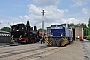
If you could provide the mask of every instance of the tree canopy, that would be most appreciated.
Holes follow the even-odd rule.
[[[42,31],[41,27],[40,29],[38,29],[39,32],[43,32]],[[46,30],[43,31],[46,32]]]
[[[88,26],[90,30],[90,19],[89,17]]]
[[[1,30],[4,31],[10,32],[11,30],[11,28],[9,27],[2,27]]]

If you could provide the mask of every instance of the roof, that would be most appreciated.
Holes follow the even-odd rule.
[[[0,30],[0,33],[8,33],[9,34],[11,32],[3,31]]]

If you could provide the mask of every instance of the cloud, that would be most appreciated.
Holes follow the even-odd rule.
[[[55,6],[59,4],[61,0],[34,0],[34,1],[36,5],[41,7],[50,6]]]
[[[73,17],[69,18],[65,18],[64,16],[66,15],[64,14],[68,12],[68,9],[62,10],[57,8],[59,7],[55,6],[47,6],[45,7],[44,8],[45,12],[45,16],[43,18],[45,22],[45,27],[47,27],[53,24],[57,24],[70,23],[78,24],[81,23],[85,22],[86,23],[84,20],[78,18],[71,18]],[[42,26],[41,27],[42,18],[42,14],[41,13],[43,8],[41,7],[36,6],[36,5],[31,4],[29,5],[28,6],[29,10],[28,11],[28,15],[22,16],[19,17],[24,20],[26,20],[24,21],[30,20],[30,23],[33,27],[33,25],[37,25],[40,29]],[[80,21],[82,20],[82,22]]]
[[[20,19],[19,17],[11,17],[3,15],[1,16],[0,17],[0,29],[2,27],[6,27],[4,26],[10,27],[10,25],[17,24],[21,22],[23,23],[26,21]],[[22,21],[23,21],[24,22],[22,22]]]
[[[30,20],[31,25],[33,25],[38,22],[40,22],[43,20],[45,21],[45,26],[52,25],[50,24],[56,23],[60,23],[61,19],[64,15],[64,14],[68,12],[67,8],[66,10],[61,10],[59,9],[55,6],[48,6],[44,7],[45,12],[45,16],[43,17],[42,18],[42,13],[41,13],[43,8],[42,7],[38,7],[32,4],[31,4],[29,5],[28,6],[29,9],[28,14],[30,15],[20,16],[21,20],[22,19],[26,21],[26,20]],[[41,24],[42,23],[40,23],[40,24]]]
[[[35,5],[31,4],[27,6],[29,7],[29,13],[36,15],[40,15],[42,8],[38,7],[38,9]]]
[[[0,20],[0,24],[4,22],[3,20]]]
[[[23,16],[22,15],[18,17],[14,17],[4,16],[3,18],[3,15],[0,15],[0,21],[2,21],[2,25],[1,23],[2,26],[7,26],[14,24],[22,23],[26,24],[26,21],[29,20],[30,21],[30,25],[32,26],[37,25],[40,29],[42,27],[41,24],[42,20],[46,21],[45,22],[45,27],[50,26],[52,24],[56,24],[71,23],[77,24],[80,23],[84,23],[82,22],[86,23],[87,17],[88,17],[90,16],[89,11],[89,7],[87,7],[87,8],[83,5],[89,4],[87,3],[90,3],[86,1],[88,0],[71,0],[74,2],[71,4],[71,8],[72,7],[82,6],[83,8],[83,6],[85,7],[85,8],[80,9],[82,10],[78,12],[80,13],[76,12],[72,12],[75,10],[72,11],[69,11],[68,13],[69,7],[67,7],[68,9],[60,9],[61,7],[62,6],[58,4],[62,1],[60,0],[32,0],[34,1],[33,4],[29,4],[28,7],[28,12],[26,13],[29,13]],[[43,17],[42,18],[42,13],[41,13],[44,8],[45,12],[45,16]],[[6,10],[0,10],[0,13],[4,12]],[[23,5],[18,5],[20,4],[16,5],[14,6],[17,6],[22,7]],[[65,7],[63,6],[63,8],[67,8]],[[27,7],[26,6],[26,5],[23,6]],[[78,11],[78,9],[76,10],[77,11]],[[30,0],[26,0],[28,1]],[[70,1],[69,3],[71,3]],[[8,24],[9,21],[9,25]],[[68,2],[67,3],[68,5]],[[73,14],[70,14],[71,13]],[[87,13],[87,16],[86,15]]]
[[[88,14],[88,11],[90,11],[86,8],[82,8],[82,13],[84,14]]]
[[[87,4],[87,2],[83,0],[72,0],[73,2],[74,3],[69,5],[72,7],[82,6]]]
[[[64,23],[70,24],[71,23],[75,24],[84,23],[87,25],[87,21],[84,20],[87,18],[63,18],[60,20]]]
[[[70,23],[68,24],[72,23],[77,24],[79,23],[79,20],[75,18],[69,18],[67,19],[63,19],[61,20],[65,23]]]

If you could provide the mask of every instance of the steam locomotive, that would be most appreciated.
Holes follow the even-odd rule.
[[[29,26],[30,25],[26,25],[22,23],[20,24],[12,25],[11,28],[11,36],[14,41],[21,43],[32,43],[39,42],[40,38],[39,40],[39,31],[38,33],[37,28],[35,25],[33,30],[33,27]]]

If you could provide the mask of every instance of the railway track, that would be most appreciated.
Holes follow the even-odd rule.
[[[59,51],[58,48],[53,48],[49,49],[45,48],[45,49],[46,50],[42,49],[43,51],[36,50],[39,52],[32,54],[28,55],[21,58],[15,60],[23,60],[34,59],[34,60],[40,58],[44,57],[42,56],[47,56],[48,55],[56,52]]]
[[[58,47],[49,47],[45,46],[33,47],[35,46],[31,47],[31,45],[29,48],[29,44],[28,46],[24,46],[25,48],[26,49],[22,48],[18,47],[20,46],[16,46],[19,48],[15,49],[17,47],[6,47],[1,49],[0,47],[0,49],[1,53],[0,51],[0,60],[11,60],[9,59],[16,60],[23,60],[30,59],[41,58],[42,56],[46,56],[47,55],[55,52],[58,51]]]

